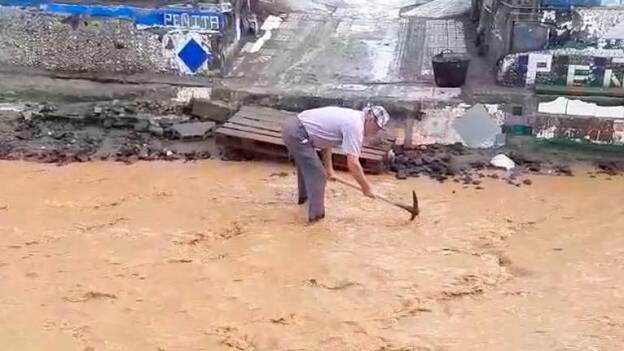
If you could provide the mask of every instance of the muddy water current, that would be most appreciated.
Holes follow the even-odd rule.
[[[374,178],[378,192],[405,202],[414,188],[420,196],[422,215],[413,223],[408,215],[338,184],[328,185],[326,221],[315,225],[305,225],[303,208],[294,204],[296,179],[289,166],[269,163],[227,163],[209,161],[197,163],[141,163],[129,166],[110,163],[77,164],[61,167],[15,162],[0,162],[0,350],[167,350],[368,350],[372,351],[409,350],[621,350],[624,341],[624,176],[591,178],[581,171],[574,177],[532,176],[533,186],[514,187],[487,177],[480,190],[451,182],[442,184],[421,178],[399,182],[387,175]]]

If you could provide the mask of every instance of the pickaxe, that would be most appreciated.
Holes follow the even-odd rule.
[[[398,207],[410,213],[412,222],[419,214],[419,204],[417,196],[415,191],[413,191],[412,194],[413,205],[411,206],[399,203],[389,199],[383,196],[376,194],[375,195],[376,198],[394,206]],[[341,178],[335,177],[334,179],[338,182],[345,185],[357,190],[361,191],[361,188],[357,185]]]

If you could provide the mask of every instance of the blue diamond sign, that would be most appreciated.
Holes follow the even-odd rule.
[[[198,43],[195,39],[190,39],[178,53],[178,56],[181,60],[189,69],[192,73],[196,73],[206,62],[210,63],[212,60],[212,54]]]

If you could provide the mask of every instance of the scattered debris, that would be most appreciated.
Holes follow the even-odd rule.
[[[85,302],[90,300],[103,299],[117,299],[117,296],[115,294],[99,292],[95,291],[89,291],[79,298],[72,298],[64,297],[65,301],[78,303],[79,302]]]
[[[167,262],[169,263],[180,263],[184,264],[188,263],[192,263],[194,261],[191,259],[172,259]]]
[[[573,176],[573,173],[571,167],[567,165],[559,165],[555,167],[555,173],[562,175],[569,176]]]
[[[273,173],[269,176],[271,177],[288,177],[289,175],[289,173],[287,172],[281,171],[283,172]]]
[[[238,222],[233,222],[230,227],[225,230],[222,232],[218,233],[218,237],[225,240],[228,240],[235,237],[239,236],[243,234],[243,230],[239,224]]]
[[[214,126],[213,122],[195,124],[183,105],[170,102],[144,101],[132,101],[120,102],[115,100],[107,102],[66,104],[59,106],[47,104],[34,104],[26,105],[21,113],[13,118],[6,118],[0,131],[0,159],[23,160],[61,165],[76,162],[88,162],[92,160],[112,160],[129,164],[142,160],[197,160],[211,157],[210,153],[188,146],[179,153],[168,150],[164,143],[168,140],[183,138],[198,132],[204,137],[209,136],[209,132]]]
[[[109,227],[111,227],[128,220],[128,218],[124,217],[119,217],[105,223],[87,226],[78,226],[78,230],[85,232],[93,230],[103,229]]]
[[[347,289],[347,288],[359,285],[358,283],[354,282],[346,281],[337,283],[335,286],[331,286],[318,282],[316,279],[312,278],[307,281],[307,284],[313,287],[320,287],[329,290],[340,290]]]
[[[615,176],[624,173],[624,161],[600,161],[596,163],[596,167],[600,170],[596,173],[605,174],[611,176]]]

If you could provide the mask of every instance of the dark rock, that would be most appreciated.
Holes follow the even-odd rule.
[[[20,139],[21,140],[30,140],[34,138],[34,132],[31,130],[24,130],[20,131],[15,134],[16,138]]]
[[[465,184],[472,184],[474,180],[473,179],[471,176],[467,175],[466,176],[462,178],[462,182]]]
[[[425,163],[423,158],[418,157],[413,159],[410,162],[411,165],[416,166],[421,166]]]
[[[115,120],[111,118],[107,118],[103,120],[102,125],[103,127],[108,129],[113,127],[115,123]]]
[[[573,176],[573,173],[570,166],[566,165],[560,165],[555,168],[556,172],[567,176]]]
[[[146,132],[149,130],[150,126],[150,122],[147,120],[141,120],[134,124],[134,130],[138,132]]]
[[[160,127],[162,126],[154,125],[150,125],[148,129],[150,133],[156,136],[163,136],[164,134],[164,128]]]
[[[477,190],[483,190],[485,189],[481,186],[478,186],[474,188]]]
[[[482,182],[479,180],[475,180],[471,183],[474,185],[480,185]]]
[[[399,170],[396,174],[396,178],[402,180],[404,180],[408,178],[407,174],[405,170]]]
[[[74,158],[76,161],[77,162],[89,162],[91,159],[89,155],[82,153],[74,156]]]
[[[404,171],[411,176],[417,176],[422,172],[424,172],[424,169],[422,168],[411,168]]]
[[[437,181],[441,183],[445,182],[448,178],[446,176],[442,175],[438,175],[436,178]]]
[[[524,184],[529,186],[533,184],[532,180],[528,179],[525,179],[523,182]]]

